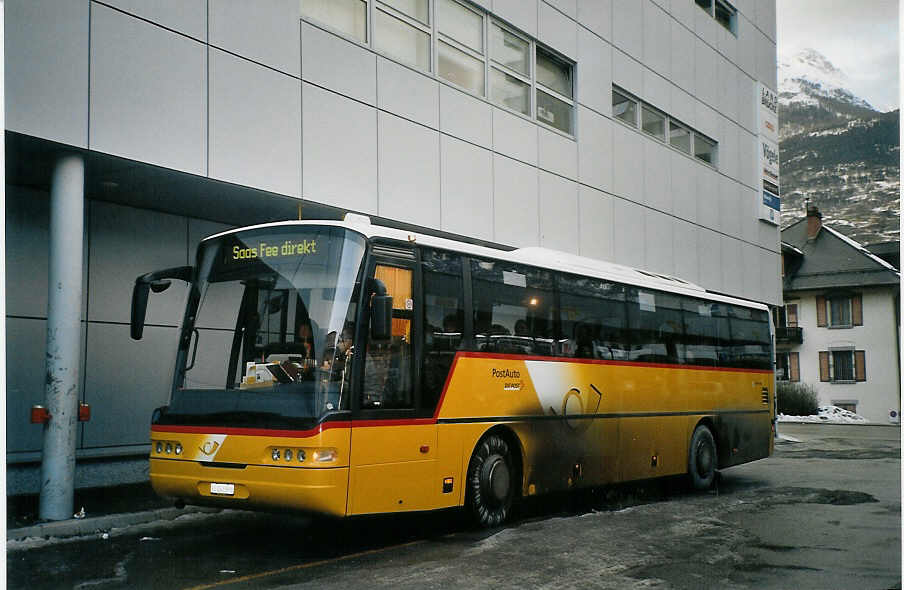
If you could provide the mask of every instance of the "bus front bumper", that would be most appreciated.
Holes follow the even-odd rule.
[[[150,458],[150,480],[153,488],[158,495],[184,501],[184,503],[244,509],[265,508],[281,508],[337,516],[345,516],[348,480],[348,468],[298,468],[249,465],[243,468],[209,467],[194,461]]]

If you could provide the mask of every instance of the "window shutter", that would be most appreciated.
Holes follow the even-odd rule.
[[[855,380],[859,382],[866,382],[865,354],[865,351],[861,350],[856,350],[854,354],[854,358]]]
[[[788,304],[786,310],[786,322],[788,327],[798,327],[797,304]]]
[[[825,382],[830,381],[829,364],[829,351],[819,351],[819,369],[820,381]]]
[[[862,302],[862,295],[858,294],[851,297],[852,321],[853,326],[859,326],[863,325]]]
[[[799,367],[799,352],[789,352],[789,380],[793,382],[800,382]]]
[[[821,296],[816,296],[817,326],[822,327],[827,327],[826,301],[825,297]]]

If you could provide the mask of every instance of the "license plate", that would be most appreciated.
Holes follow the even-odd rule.
[[[226,495],[234,495],[235,491],[234,488],[234,484],[230,483],[210,483],[210,490],[211,494]]]

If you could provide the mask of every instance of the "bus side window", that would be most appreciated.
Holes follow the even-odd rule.
[[[564,343],[560,348],[560,355],[569,357],[624,360],[627,354],[625,297],[624,288],[620,285],[593,278],[561,275],[558,282],[560,292],[562,336]]]
[[[422,253],[422,276],[424,292],[424,363],[421,407],[432,415],[446,381],[455,353],[463,348],[464,313],[462,279],[462,266],[460,254],[424,249]]]
[[[393,297],[392,336],[388,341],[369,340],[366,351],[364,383],[362,390],[362,407],[374,409],[387,408],[413,408],[412,365],[413,352],[411,338],[413,313],[412,284],[412,269],[381,265],[376,265],[374,276],[385,284],[389,295]]]
[[[473,308],[474,334],[478,350],[509,354],[552,356],[557,354],[555,327],[556,312],[553,274],[547,271],[501,261],[488,261],[471,258],[471,271],[473,290]]]

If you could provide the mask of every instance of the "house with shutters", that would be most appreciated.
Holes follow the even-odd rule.
[[[900,411],[901,374],[900,369],[900,319],[899,315],[900,275],[893,265],[831,227],[822,224],[822,217],[816,205],[808,205],[806,217],[782,230],[782,271],[784,306],[773,310],[776,329],[776,379],[812,384],[819,392],[819,405],[834,405],[857,413],[874,422],[896,421]]]

